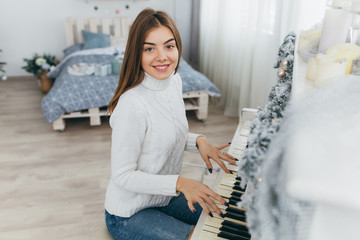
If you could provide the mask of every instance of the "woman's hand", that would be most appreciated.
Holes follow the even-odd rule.
[[[236,159],[228,153],[222,152],[220,150],[229,146],[231,144],[227,144],[220,146],[216,147],[211,144],[205,137],[201,136],[200,136],[196,139],[196,143],[198,147],[201,156],[205,162],[210,173],[212,173],[212,169],[213,169],[212,165],[210,161],[210,158],[217,162],[220,167],[227,173],[233,173],[229,170],[228,170],[222,160],[224,160],[230,163],[231,164],[236,165]]]
[[[225,217],[220,209],[211,198],[215,199],[223,205],[228,206],[228,203],[219,195],[213,191],[206,185],[198,181],[182,177],[179,177],[177,183],[176,187],[176,191],[179,191],[183,193],[185,197],[188,201],[188,208],[193,212],[197,211],[193,205],[195,203],[199,203],[202,208],[209,216],[213,217],[213,216],[209,207],[213,209],[220,217]]]

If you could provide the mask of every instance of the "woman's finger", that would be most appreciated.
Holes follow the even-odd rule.
[[[219,150],[223,149],[231,145],[229,144],[224,144],[226,145],[217,146],[216,148]]]
[[[211,198],[208,197],[208,195],[204,194],[203,193],[202,198],[220,217],[223,217],[224,216],[221,210],[220,209]]]
[[[224,198],[223,198],[218,194],[210,189],[206,192],[206,193],[214,199],[221,203],[222,204],[226,206],[228,206],[228,204]]]
[[[237,161],[236,160],[236,158],[226,152],[223,152],[221,153],[227,156],[233,160]]]
[[[213,216],[210,210],[206,204],[202,199],[203,198],[199,197],[197,202],[198,202],[201,207],[202,207],[203,211],[205,211],[209,216],[213,217]]]
[[[233,165],[236,165],[236,163],[235,159],[231,159],[228,155],[227,156],[225,152],[223,152],[219,154],[219,157],[224,160],[228,162]]]
[[[233,173],[231,172],[227,169],[225,165],[220,158],[216,155],[213,157],[211,158],[216,162],[217,162],[218,165],[227,173]]]
[[[195,207],[194,207],[192,202],[190,201],[187,202],[187,203],[190,210],[194,213],[196,212],[196,211]]]
[[[209,158],[209,156],[205,155],[207,154],[201,153],[200,154],[206,164],[207,167],[210,173],[212,173],[213,168]]]

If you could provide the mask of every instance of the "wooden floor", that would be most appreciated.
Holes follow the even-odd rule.
[[[11,78],[7,81],[0,81],[0,219],[0,239],[13,240],[49,240],[73,240],[88,239],[91,234],[104,220],[104,210],[103,205],[105,193],[110,171],[110,138],[111,130],[106,118],[102,119],[103,125],[94,127],[89,127],[89,119],[66,119],[66,132],[59,132],[53,131],[51,125],[47,124],[41,112],[40,102],[44,94],[41,93],[36,79],[32,77],[21,78]],[[230,142],[239,122],[237,118],[224,117],[222,110],[215,106],[210,105],[208,120],[204,123],[197,121],[193,113],[188,113],[190,131],[205,134],[215,146]],[[183,167],[182,175],[193,178],[199,179],[201,174],[201,168]],[[200,154],[186,152],[184,156],[185,161],[202,164]],[[210,185],[214,177],[214,173],[205,177],[205,183]]]

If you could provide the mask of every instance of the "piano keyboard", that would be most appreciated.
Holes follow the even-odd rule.
[[[229,208],[216,201],[217,206],[224,212],[224,218],[221,218],[216,212],[212,210],[213,217],[208,216],[204,211],[202,213],[191,238],[191,240],[205,240],[220,239],[243,240],[253,240],[247,228],[246,219],[245,214],[246,210],[238,207],[236,204],[240,199],[245,190],[240,187],[241,179],[237,177],[238,166],[227,165],[228,169],[234,173],[232,174],[228,174],[222,171],[217,175],[213,189],[229,203]],[[242,109],[240,117],[240,121],[230,147],[228,153],[240,160],[242,159],[244,152],[246,148],[250,131],[250,123],[255,116],[256,110],[254,109]]]

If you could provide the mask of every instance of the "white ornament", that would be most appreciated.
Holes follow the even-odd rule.
[[[281,67],[287,67],[289,64],[288,60],[285,58],[281,61],[280,66]]]

